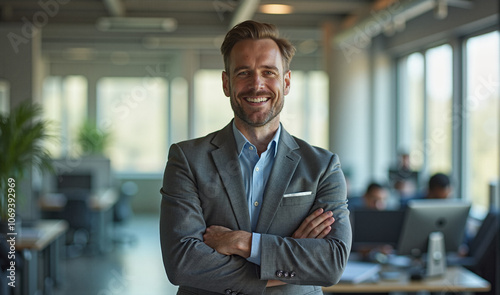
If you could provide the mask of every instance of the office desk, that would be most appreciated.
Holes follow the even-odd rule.
[[[110,251],[112,244],[112,234],[111,229],[113,222],[113,210],[114,206],[118,201],[118,193],[113,189],[105,189],[91,194],[89,198],[89,209],[92,213],[93,219],[90,240],[90,244],[95,247],[97,251],[101,253]],[[42,211],[50,218],[61,218],[60,214],[64,209],[66,205],[66,197],[62,194],[45,194],[39,200],[39,204]]]
[[[62,220],[38,220],[32,227],[26,228],[21,228],[16,245],[16,250],[23,256],[23,266],[21,284],[21,294],[26,295],[41,294],[51,294],[52,287],[60,283],[60,264],[61,248],[63,247],[65,234],[68,228],[67,222]],[[39,259],[42,259],[43,263],[39,265]]]
[[[113,214],[113,209],[115,205],[118,201],[118,193],[112,189],[101,191],[98,195],[94,195],[91,197],[90,208],[93,211],[96,218],[95,233],[95,243],[98,251],[102,253],[111,251],[112,245],[112,236]]]
[[[352,284],[340,283],[336,285],[328,287],[322,287],[325,294],[329,292],[358,293],[374,293],[397,292],[415,292],[419,291],[440,292],[444,291],[455,292],[486,292],[490,290],[490,283],[468,270],[462,267],[450,267],[444,276],[433,278],[428,278],[421,281],[411,281],[406,273],[401,272],[398,280],[380,280],[377,282],[371,282],[356,284]]]

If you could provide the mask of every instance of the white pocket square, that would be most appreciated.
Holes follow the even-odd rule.
[[[283,197],[285,198],[290,197],[294,197],[307,196],[312,194],[312,192],[310,191],[303,191],[305,192],[301,192],[285,194]]]

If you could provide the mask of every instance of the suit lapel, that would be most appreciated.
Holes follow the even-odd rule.
[[[290,134],[283,128],[282,128],[280,141],[274,164],[266,186],[263,199],[263,203],[256,229],[256,232],[263,233],[267,232],[271,224],[276,212],[298,164],[301,158],[294,150],[299,148],[297,144]]]
[[[230,123],[216,135],[212,142],[212,143],[219,148],[212,151],[212,155],[217,171],[221,178],[229,198],[229,201],[238,224],[238,229],[239,229],[251,232],[251,226],[246,196],[237,153],[235,140],[232,131],[232,123]]]

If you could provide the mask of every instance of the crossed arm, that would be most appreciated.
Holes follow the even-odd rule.
[[[225,166],[219,169],[227,174],[214,177],[210,166],[201,165],[199,170],[192,170],[190,162],[197,163],[203,154],[191,152],[189,160],[180,145],[173,145],[170,152],[161,193],[160,239],[165,270],[170,281],[176,285],[196,288],[201,286],[208,291],[220,292],[230,288],[246,293],[262,293],[266,286],[278,285],[278,280],[297,285],[334,285],[342,272],[350,250],[350,227],[345,197],[345,184],[337,157],[331,157],[328,167],[321,168],[322,174],[310,176],[307,183],[290,183],[287,189],[291,191],[310,190],[316,192],[313,197],[296,199],[301,204],[288,202],[277,208],[274,217],[274,222],[261,237],[261,265],[257,266],[246,259],[250,256],[252,237],[249,225],[240,226],[238,222],[246,221],[240,215],[224,214],[231,210],[239,209],[235,214],[245,214],[237,199],[218,198],[213,196],[226,196],[223,180],[235,192],[233,182],[228,180],[231,176]],[[297,276],[280,279],[277,273],[277,268],[294,271]],[[317,210],[308,214],[304,210],[312,205]],[[298,174],[307,174],[306,168],[300,167]],[[237,228],[245,228],[248,232],[233,230]],[[290,234],[282,237],[283,232]],[[184,149],[195,149],[189,146]]]
[[[203,234],[204,243],[211,247],[219,253],[225,255],[237,255],[246,258],[250,257],[252,241],[252,233],[240,230],[232,230],[223,226],[213,225],[206,229],[204,236]],[[310,215],[306,217],[297,230],[293,233],[292,238],[300,239],[305,238],[315,238],[320,239],[325,237],[331,230],[331,226],[335,221],[330,210],[325,212],[322,208],[319,208]],[[269,280],[266,287],[269,287],[286,284],[277,280]]]

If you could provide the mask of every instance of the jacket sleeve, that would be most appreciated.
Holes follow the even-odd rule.
[[[259,279],[258,266],[237,255],[228,256],[220,254],[203,242],[203,235],[206,229],[206,225],[200,200],[196,178],[184,153],[178,145],[172,145],[169,152],[169,158],[165,169],[162,190],[160,229],[160,240],[164,266],[169,279],[173,284],[198,288],[224,294],[228,290],[235,291],[246,294],[263,294],[267,281]]]
[[[325,172],[320,177],[314,203],[309,214],[319,208],[332,211],[335,219],[331,232],[323,239],[295,239],[288,237],[281,237],[277,235],[262,234],[261,243],[261,271],[260,278],[264,280],[277,279],[291,284],[304,285],[314,285],[329,286],[338,283],[346,265],[350,251],[352,236],[346,197],[346,185],[344,176],[340,168],[340,163],[337,155],[333,155]]]

